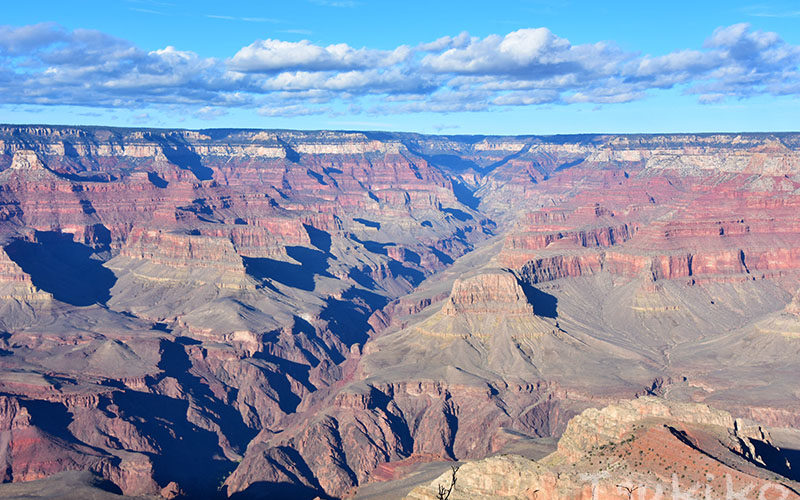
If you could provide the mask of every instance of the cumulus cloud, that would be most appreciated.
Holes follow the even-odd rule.
[[[305,40],[298,42],[290,42],[268,39],[255,42],[239,50],[229,61],[231,69],[243,72],[275,72],[297,70],[321,71],[361,69],[389,66],[403,61],[410,53],[410,49],[404,46],[399,47],[393,51],[384,51],[365,49],[355,49],[344,43],[322,47]]]
[[[54,25],[36,25],[29,27],[0,29],[0,61],[6,77],[0,79],[0,92],[5,103],[58,104],[111,107],[137,107],[143,104],[160,103],[166,104],[185,103],[212,104],[222,99],[222,94],[234,82],[225,75],[224,69],[215,59],[203,58],[192,52],[178,50],[173,47],[147,52],[128,42],[94,30],[75,30],[70,32]]]
[[[621,64],[634,56],[621,51],[614,44],[606,43],[572,45],[568,40],[558,37],[545,28],[517,30],[504,36],[490,35],[483,39],[473,38],[465,43],[462,36],[452,41],[453,46],[439,53],[425,55],[421,61],[423,66],[433,72],[460,75],[478,75],[491,77],[490,85],[516,85],[520,88],[569,87],[567,82],[584,83],[601,80],[617,71]]]
[[[464,46],[450,48],[439,54],[427,55],[421,62],[435,72],[476,74],[502,74],[533,73],[544,70],[548,67],[569,61],[567,54],[570,48],[569,42],[554,35],[546,28],[517,30],[504,36],[490,35],[483,39],[473,38]]]
[[[320,90],[365,94],[414,94],[425,93],[435,90],[437,86],[419,75],[406,73],[400,69],[393,68],[385,71],[373,70],[333,72],[310,72],[306,71],[290,72],[284,72],[262,81],[261,88],[265,91],[297,91]]]
[[[763,95],[800,95],[800,46],[788,44],[775,33],[755,30],[745,23],[722,27],[712,32],[702,47],[682,47],[665,54],[651,55],[625,51],[610,41],[576,45],[544,28],[521,29],[506,34],[475,37],[465,32],[413,46],[400,46],[392,49],[356,48],[344,43],[320,45],[307,40],[292,42],[275,39],[256,40],[223,60],[170,46],[148,52],[127,41],[93,30],[71,30],[48,23],[20,27],[0,26],[0,95],[4,104],[63,104],[93,107],[144,109],[153,105],[186,106],[193,115],[212,119],[230,108],[248,107],[265,116],[294,116],[334,112],[337,104],[378,113],[453,112],[499,109],[511,106],[568,105],[575,103],[612,104],[638,100],[661,89],[678,88],[704,104]]]
[[[0,26],[0,52],[7,55],[15,55],[24,54],[63,40],[67,37],[66,33],[53,23],[41,23],[37,24],[19,27],[5,26]]]

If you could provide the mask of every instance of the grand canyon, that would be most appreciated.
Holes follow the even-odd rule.
[[[582,499],[685,498],[722,498],[732,488],[737,498],[800,498],[800,133],[506,136],[234,129],[196,130],[4,125],[0,135],[0,498],[309,498],[413,499],[548,498]]]

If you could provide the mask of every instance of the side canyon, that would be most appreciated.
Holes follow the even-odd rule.
[[[573,136],[430,136],[406,133],[263,130],[177,130],[5,125],[0,127],[0,455],[4,483],[30,482],[77,470],[110,492],[133,497],[246,498],[337,498],[361,495],[374,485],[399,480],[423,466],[469,460],[461,487],[479,488],[481,470],[517,470],[556,498],[592,498],[570,481],[576,465],[591,471],[615,449],[641,451],[644,458],[625,470],[654,470],[653,447],[680,441],[695,460],[717,449],[727,465],[763,482],[777,473],[796,495],[798,474],[756,458],[753,446],[791,449],[800,415],[800,134],[577,135]],[[552,453],[543,463],[504,454],[524,449]],[[431,485],[414,488],[410,498],[437,498]],[[800,468],[800,452],[786,453],[780,462]],[[603,446],[603,451],[589,467],[588,450]],[[594,435],[608,423],[611,438]],[[463,491],[452,498],[481,498]],[[681,431],[696,436],[690,447]]]

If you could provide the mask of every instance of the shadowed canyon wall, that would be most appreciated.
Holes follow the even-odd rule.
[[[647,394],[707,404],[783,427],[800,424],[796,379],[800,332],[796,294],[800,281],[800,134],[602,135],[534,137],[440,136],[394,133],[122,129],[95,127],[0,126],[0,419],[5,482],[34,480],[67,470],[90,470],[128,495],[183,493],[192,497],[342,496],[376,479],[386,463],[484,458],[521,439],[560,436],[571,417],[588,408]]]

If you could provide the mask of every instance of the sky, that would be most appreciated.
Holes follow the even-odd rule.
[[[470,0],[249,0],[34,0],[3,2],[0,12],[0,123],[20,123],[185,128],[265,128],[405,131],[446,134],[521,134],[800,131],[800,1],[715,0],[655,2],[632,1]]]

